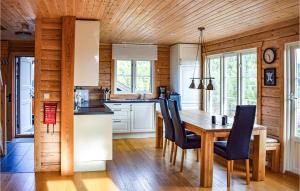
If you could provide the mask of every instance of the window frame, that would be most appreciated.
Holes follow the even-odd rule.
[[[154,78],[154,61],[152,60],[143,60],[125,59],[119,59],[114,61],[114,94],[153,94]],[[117,84],[117,62],[118,60],[123,61],[130,61],[131,63],[131,88],[130,92],[118,92],[116,82]],[[137,78],[136,71],[136,65],[137,61],[149,61],[150,63],[150,91],[136,91],[136,76]]]
[[[208,74],[208,65],[210,61],[210,59],[214,59],[219,58],[220,60],[220,84],[221,82],[220,91],[220,104],[219,113],[224,116],[225,108],[225,58],[226,56],[230,56],[234,55],[237,56],[237,105],[238,105],[242,104],[243,94],[242,90],[243,88],[243,79],[242,75],[243,73],[242,69],[243,69],[242,65],[243,63],[242,56],[246,54],[256,53],[256,65],[258,65],[257,59],[258,55],[257,56],[258,52],[256,48],[252,48],[250,49],[246,49],[237,51],[221,53],[222,54],[216,54],[207,56],[205,60],[205,76],[209,75]],[[204,107],[206,112],[211,112],[211,97],[209,91],[206,91],[205,94],[205,107]],[[259,85],[257,80],[256,82],[256,86],[257,96],[258,94],[258,85]],[[256,80],[258,75],[257,66],[256,68]],[[257,103],[257,98],[256,96],[256,105]]]

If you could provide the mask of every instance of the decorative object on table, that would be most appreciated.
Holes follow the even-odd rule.
[[[200,33],[199,35],[197,51],[195,61],[193,74],[192,81],[189,87],[189,88],[194,89],[196,88],[195,83],[195,79],[199,79],[200,81],[200,82],[197,88],[198,89],[204,90],[205,88],[205,81],[208,80],[208,84],[207,85],[206,90],[214,90],[214,87],[212,81],[215,78],[211,77],[210,70],[209,62],[208,65],[209,71],[208,69],[209,76],[207,77],[195,77],[195,72],[198,59],[199,53],[200,50],[200,56],[202,56],[202,53],[207,51],[203,51],[205,50],[205,45],[204,40],[203,33],[205,29],[204,27],[199,27],[198,29]]]
[[[212,124],[216,124],[216,116],[212,116]]]
[[[264,85],[267,86],[276,86],[276,68],[266,68],[268,69],[264,69]]]
[[[268,64],[272,64],[276,59],[276,49],[274,48],[268,48],[264,50],[263,55],[264,62]]]
[[[227,115],[223,115],[222,118],[222,125],[226,125],[228,123],[228,119]]]

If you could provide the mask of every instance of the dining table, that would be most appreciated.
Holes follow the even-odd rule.
[[[212,117],[210,113],[204,111],[198,110],[184,110],[179,112],[184,127],[200,136],[201,136],[200,173],[200,187],[212,187],[213,179],[214,148],[214,141],[218,138],[226,138],[229,134],[233,124],[229,122],[228,124],[224,125],[218,123],[214,124],[212,122]],[[263,181],[265,178],[265,170],[266,150],[265,146],[266,142],[266,127],[258,124],[254,124],[252,135],[254,138],[252,148],[252,180],[257,181]],[[156,112],[156,148],[163,148],[163,117],[159,109]]]

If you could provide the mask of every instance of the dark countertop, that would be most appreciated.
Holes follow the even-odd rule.
[[[155,99],[116,99],[113,99],[109,100],[91,100],[88,102],[86,102],[82,103],[78,109],[79,110],[74,110],[74,115],[89,115],[108,114],[113,114],[113,112],[110,108],[105,105],[105,103],[155,103],[159,100]]]
[[[155,103],[159,101],[158,99],[111,99],[109,100],[100,100],[103,101],[105,103]]]
[[[97,104],[99,105],[95,105],[92,107],[85,107],[88,105],[82,105],[82,106],[77,109],[79,110],[74,110],[74,115],[97,115],[101,114],[99,115],[108,114],[113,114],[113,111],[108,107],[104,104]]]

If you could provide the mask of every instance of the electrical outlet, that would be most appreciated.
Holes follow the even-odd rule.
[[[44,100],[46,100],[50,99],[50,93],[44,93]]]

